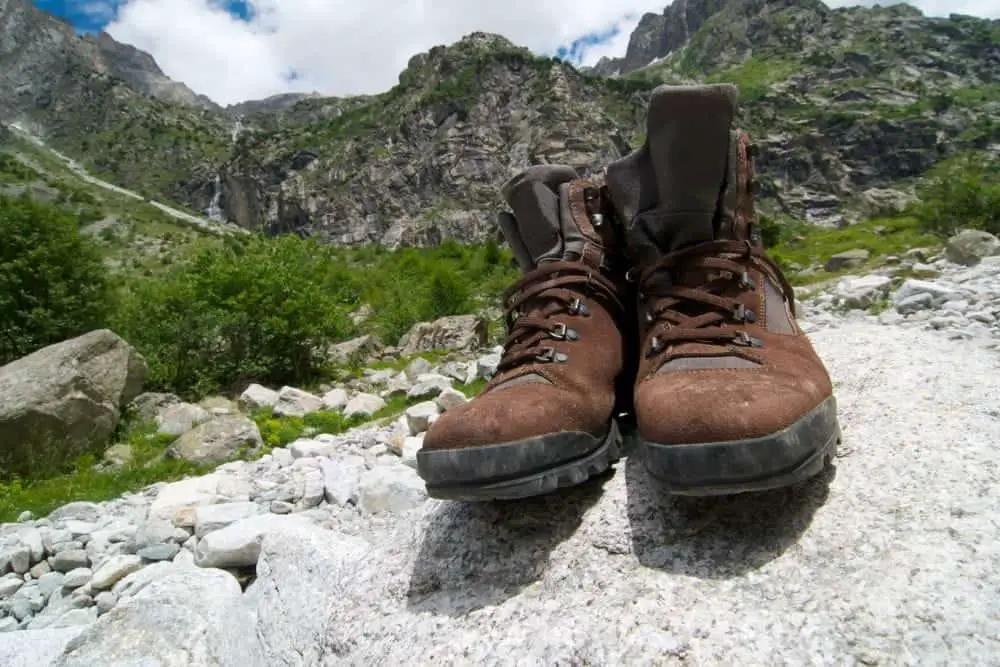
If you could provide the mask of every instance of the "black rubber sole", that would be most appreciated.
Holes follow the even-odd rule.
[[[555,433],[515,442],[453,450],[421,451],[417,452],[417,470],[426,483],[428,495],[437,499],[471,501],[512,500],[548,494],[558,489],[576,485],[604,472],[622,456],[622,437],[617,422],[611,420],[606,436],[598,438],[586,433],[574,432]]]
[[[744,440],[699,444],[663,445],[638,438],[639,453],[649,474],[672,495],[701,496],[724,495],[767,490],[796,484],[819,474],[835,456],[841,437],[835,398],[831,397],[786,429],[768,436]]]

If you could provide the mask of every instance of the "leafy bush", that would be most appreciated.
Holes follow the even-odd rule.
[[[13,199],[0,197],[0,314],[0,366],[49,345],[104,326],[108,308],[108,283],[97,244],[79,234],[77,218],[63,209],[24,198]]]
[[[910,214],[916,217],[924,229],[940,236],[947,237],[964,228],[977,229],[1000,235],[1000,161],[981,153],[968,153],[943,162],[933,169],[926,180],[918,189],[919,202],[911,207]]]
[[[116,330],[144,354],[150,368],[150,385],[191,396],[239,388],[254,380],[273,385],[310,383],[320,375],[326,346],[350,333],[346,316],[357,290],[350,270],[336,259],[335,249],[291,236],[274,239],[253,238],[199,247],[190,259],[159,278],[136,278],[125,288],[116,317]]]

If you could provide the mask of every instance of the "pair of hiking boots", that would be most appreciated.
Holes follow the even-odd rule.
[[[536,495],[581,482],[606,470],[623,452],[621,414],[633,414],[638,453],[650,474],[674,494],[709,495],[769,489],[801,481],[820,472],[834,452],[840,435],[830,375],[795,321],[793,291],[763,248],[755,211],[754,145],[734,125],[738,90],[733,86],[659,86],[650,97],[645,145],[607,167],[604,186],[582,179],[570,166],[531,166],[501,188],[514,213],[501,213],[499,223],[524,276],[504,294],[509,334],[498,370],[479,397],[442,415],[427,433],[416,463],[431,497],[466,500],[508,499]]]

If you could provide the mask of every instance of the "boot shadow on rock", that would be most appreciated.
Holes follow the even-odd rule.
[[[542,577],[547,569],[551,552],[577,530],[585,513],[602,496],[604,484],[615,474],[611,469],[577,486],[554,493],[519,500],[486,502],[444,502],[437,507],[427,526],[411,575],[408,593],[408,606],[412,611],[454,616],[461,616],[481,608],[502,603]]]
[[[815,477],[791,486],[767,491],[721,496],[694,497],[669,495],[651,478],[639,458],[630,455],[625,466],[626,483],[628,498],[627,509],[635,555],[642,566],[705,579],[723,579],[738,576],[759,568],[779,557],[796,542],[808,528],[816,511],[826,502],[837,469],[831,464]]]

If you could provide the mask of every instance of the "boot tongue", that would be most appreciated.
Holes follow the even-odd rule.
[[[527,272],[543,262],[579,259],[583,251],[585,239],[579,228],[573,221],[568,208],[569,184],[580,177],[574,168],[563,165],[541,165],[528,168],[515,176],[502,186],[501,192],[513,211],[513,215],[500,213],[499,223],[521,269]]]
[[[606,178],[613,202],[628,226],[628,238],[631,251],[640,263],[652,262],[659,256],[687,246],[717,239],[718,210],[725,204],[722,200],[730,164],[731,127],[735,114],[737,90],[732,84],[706,86],[660,86],[652,93],[647,118],[647,139],[642,147],[628,156],[609,165]]]

